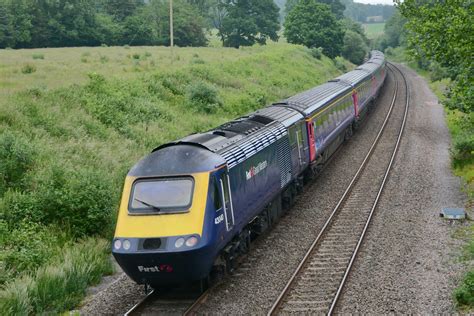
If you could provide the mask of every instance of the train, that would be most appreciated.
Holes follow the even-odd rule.
[[[233,271],[237,258],[248,251],[252,240],[270,228],[293,204],[304,183],[315,176],[343,142],[351,137],[353,132],[361,122],[378,95],[386,77],[386,62],[383,53],[372,50],[367,61],[355,69],[323,84],[263,108],[204,133],[193,134],[182,139],[159,146],[133,166],[126,176],[112,246],[113,256],[126,274],[137,283],[152,287],[171,286],[198,281],[205,282],[213,272],[222,273]]]

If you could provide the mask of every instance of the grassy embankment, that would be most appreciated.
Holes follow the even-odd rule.
[[[365,31],[367,38],[371,39],[375,39],[378,37],[382,36],[384,33],[384,31],[385,23],[366,23],[368,24],[363,24],[363,27]]]
[[[240,115],[323,82],[341,73],[329,58],[316,59],[303,47],[285,44],[272,44],[265,47],[244,48],[239,50],[219,48],[178,48],[171,59],[169,49],[152,47],[122,47],[14,50],[0,50],[0,230],[0,315],[59,312],[72,308],[80,302],[88,285],[98,282],[103,274],[112,273],[108,243],[113,233],[116,210],[124,177],[129,168],[141,157],[160,144],[192,133],[206,130]]]
[[[451,151],[452,163],[452,167],[454,174],[462,178],[464,183],[463,189],[466,193],[468,197],[468,203],[467,207],[472,209],[474,205],[474,152],[465,149],[472,148],[474,141],[474,113],[466,114],[456,110],[445,109],[447,125],[451,135],[452,141]],[[474,223],[460,229],[456,233],[456,237],[464,240],[466,244],[460,259],[469,266],[468,271],[454,293],[454,297],[460,310],[465,311],[474,310]],[[446,89],[450,82],[448,78],[437,80],[439,76],[435,73],[420,69],[415,62],[411,62],[404,49],[399,47],[393,50],[389,58],[397,62],[406,62],[413,69],[428,80],[431,89],[437,96],[441,103],[446,99],[445,93]]]

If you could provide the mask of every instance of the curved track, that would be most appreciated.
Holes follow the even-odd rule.
[[[399,83],[396,79],[396,87],[392,100],[391,105],[381,129],[359,169],[321,231],[281,294],[267,315],[279,313],[332,313],[349,274],[381,194],[397,152],[404,128],[408,109],[408,86],[402,72],[392,64],[391,72],[395,77],[395,70],[399,73],[405,85],[406,103],[401,125],[398,125],[397,139],[394,146],[392,139],[385,141],[392,150],[387,150],[386,146],[380,146],[383,137],[393,138],[393,133],[384,130],[394,128],[388,124],[399,95]],[[129,310],[125,315],[154,315],[158,314],[175,315],[191,315],[196,314],[199,308],[206,300],[213,287],[201,294],[181,288],[167,292],[152,291],[138,303]],[[371,168],[372,164],[380,165],[376,168]],[[382,159],[388,163],[379,163]]]
[[[405,76],[397,67],[391,64],[390,70],[396,78],[395,71],[402,78],[396,81],[396,88],[389,111],[382,126],[369,151],[349,185],[320,232],[280,295],[267,315],[301,313],[319,313],[332,314],[348,277],[374,213],[396,156],[405,126],[408,111],[409,99],[408,85]],[[401,95],[405,95],[403,113],[397,113],[395,106]],[[400,91],[399,80],[404,86],[404,91]],[[394,115],[395,119],[390,120]]]

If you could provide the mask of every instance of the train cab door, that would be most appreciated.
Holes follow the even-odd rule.
[[[234,213],[232,201],[232,195],[230,187],[230,180],[227,169],[223,169],[220,173],[216,175],[218,179],[219,191],[221,197],[223,208],[224,215],[224,219],[226,224],[226,230],[229,231],[234,227],[235,223]]]

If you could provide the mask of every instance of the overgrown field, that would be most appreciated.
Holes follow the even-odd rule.
[[[121,187],[127,170],[141,157],[162,143],[204,130],[323,82],[341,73],[329,58],[314,58],[308,49],[290,44],[273,44],[263,47],[254,47],[237,50],[220,48],[176,48],[172,57],[168,48],[135,47],[10,50],[0,50],[0,246],[0,315],[58,312],[71,308],[80,302],[87,285],[98,281],[101,275],[111,272],[108,241],[112,236]]]

